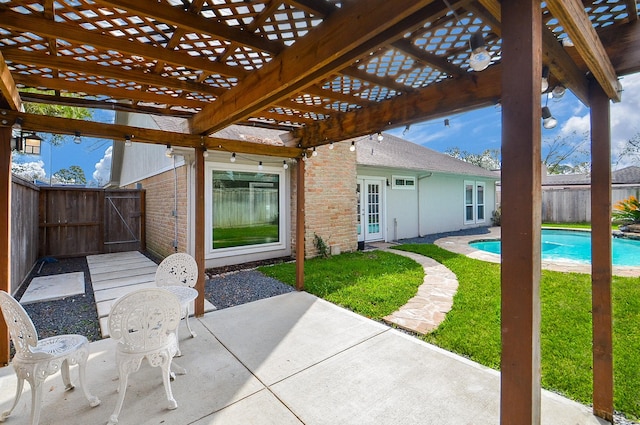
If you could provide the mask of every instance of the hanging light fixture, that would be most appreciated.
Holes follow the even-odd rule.
[[[549,70],[548,66],[544,65],[542,69],[541,89],[541,93],[543,93],[547,91],[549,87],[548,76],[549,78]]]
[[[81,142],[81,133],[79,131],[75,131],[75,135],[73,139],[73,142],[76,144],[80,144]]]
[[[378,142],[382,142],[384,138],[384,137],[381,132],[378,132],[377,135],[377,140]]]
[[[285,170],[289,168],[289,167],[286,160],[283,160],[283,169],[285,169]]]
[[[312,156],[316,157],[318,154],[317,150],[316,152],[316,147],[313,147],[312,154]]]
[[[332,141],[329,145],[329,149],[332,150],[334,149],[334,145]]]
[[[552,115],[549,108],[547,106],[543,106],[545,107],[542,107],[542,113],[543,127],[546,129],[552,129],[556,126],[558,122]]]
[[[450,120],[448,119],[444,119],[444,126],[446,127],[450,127]]]
[[[261,160],[258,165],[258,170],[262,170],[263,168],[263,164]]]
[[[555,99],[559,99],[563,97],[566,91],[566,88],[561,84],[558,85],[553,88],[552,93],[552,97]]]
[[[206,147],[204,147],[203,150],[203,154],[202,154],[204,158],[207,158],[209,155],[209,153]]]
[[[349,149],[349,150],[353,152],[353,150],[354,152],[356,148],[355,147],[355,141],[352,141],[351,145]]]
[[[131,136],[129,135],[125,135],[125,146],[130,147],[132,145]]]
[[[30,133],[32,134],[28,134],[23,137],[24,146],[23,147],[23,153],[28,154],[40,155],[41,151],[41,146],[42,138],[38,136],[35,132]]]
[[[236,154],[235,152],[233,153],[232,154],[230,158],[230,162],[233,163],[236,161]]]
[[[165,156],[169,157],[170,159],[173,155],[173,149],[171,145],[169,144],[168,143],[165,152]]]
[[[23,117],[16,117],[15,121],[11,128],[15,131],[18,132],[22,130]]]
[[[491,61],[491,56],[489,52],[486,48],[484,38],[480,29],[472,34],[469,40],[471,49],[471,53],[469,61],[469,66],[475,71],[481,71],[487,68]]]

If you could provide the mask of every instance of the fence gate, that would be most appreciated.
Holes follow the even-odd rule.
[[[39,195],[39,257],[67,257],[145,249],[144,240],[144,190],[112,190],[60,187],[41,187]]]

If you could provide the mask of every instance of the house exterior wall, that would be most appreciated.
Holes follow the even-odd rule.
[[[422,180],[420,184],[420,235],[425,235],[483,226],[490,226],[492,214],[495,209],[495,181],[489,179],[460,175],[435,174]],[[464,216],[464,181],[485,182],[485,218],[484,222],[465,223]]]
[[[342,252],[355,251],[357,247],[356,220],[357,216],[356,177],[356,154],[349,150],[350,142],[335,143],[333,150],[327,145],[316,148],[318,155],[310,157],[305,163],[305,258],[314,257],[319,253],[314,244],[314,235],[317,234],[334,252]]]

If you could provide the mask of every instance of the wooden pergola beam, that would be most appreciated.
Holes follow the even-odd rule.
[[[502,76],[502,65],[495,65],[482,72],[471,74],[432,86],[417,92],[395,97],[379,104],[348,113],[333,114],[329,119],[312,124],[292,132],[292,139],[301,139],[307,147],[343,140],[347,134],[349,138],[378,132],[390,127],[397,127],[425,120],[449,115],[457,112],[496,104],[500,98],[500,83]]]
[[[39,88],[46,88],[50,90],[61,91],[72,93],[82,93],[95,96],[108,96],[113,99],[130,99],[132,95],[132,89],[110,87],[108,86],[88,83],[80,81],[69,81],[57,78],[52,78],[40,77],[28,74],[15,73],[14,76],[15,82],[26,87]],[[173,96],[138,90],[135,95],[137,101],[174,106],[194,108],[203,108],[208,102],[201,101],[182,97]]]
[[[612,58],[612,63],[618,75],[625,75],[640,72],[640,21],[636,20],[623,26],[614,28],[605,28],[599,35],[604,45],[608,55]]]
[[[4,126],[10,127],[18,116],[23,118],[22,128],[26,130],[49,133],[72,135],[78,130],[82,136],[116,140],[124,140],[125,136],[129,135],[132,141],[164,145],[169,144],[175,147],[200,148],[205,147],[210,150],[220,150],[239,153],[272,156],[283,158],[293,158],[301,155],[302,150],[296,147],[279,146],[213,137],[204,137],[197,135],[115,124],[111,124],[65,118],[22,113],[6,110],[0,110],[0,119],[8,121]]]
[[[22,109],[22,101],[14,80],[1,52],[0,54],[0,93],[10,109],[18,111]]]
[[[546,6],[563,27],[573,42],[577,51],[583,59],[591,73],[599,83],[609,98],[619,102],[621,98],[621,88],[614,68],[597,33],[594,28],[580,0],[546,0]]]
[[[372,0],[365,11],[358,3],[349,3],[337,14],[332,15],[314,30],[314,37],[304,37],[260,69],[252,73],[238,85],[221,96],[215,104],[205,108],[194,117],[191,123],[192,133],[207,134],[223,128],[236,121],[244,119],[253,113],[294,93],[347,65],[376,46],[388,42],[389,38],[395,36],[399,37],[406,31],[416,25],[414,14],[418,15],[421,9],[432,2],[432,0],[399,0],[392,2],[381,0]]]
[[[100,76],[108,79],[111,78],[123,81],[128,81],[144,85],[149,85],[162,88],[165,87],[176,90],[200,93],[217,96],[226,91],[225,89],[195,82],[161,76],[135,69],[125,69],[118,67],[101,65],[96,62],[80,61],[67,57],[60,56],[54,57],[50,55],[34,52],[28,52],[17,50],[10,50],[5,52],[5,58],[12,61],[74,72],[83,75],[89,75]]]
[[[39,34],[53,39],[57,38],[101,49],[116,51],[134,56],[142,56],[148,60],[162,61],[180,67],[186,67],[203,70],[213,74],[218,74],[241,78],[248,74],[241,67],[233,67],[212,61],[206,58],[192,56],[184,52],[165,49],[138,42],[130,41],[126,38],[106,35],[98,32],[81,29],[77,26],[56,22],[43,18],[29,16],[6,9],[0,9],[0,21],[3,27],[11,28],[18,31]]]

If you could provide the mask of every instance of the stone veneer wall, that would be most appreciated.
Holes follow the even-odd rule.
[[[163,258],[175,252],[173,245],[175,237],[175,218],[172,213],[175,207],[174,196],[176,192],[174,184],[177,175],[177,199],[178,231],[177,236],[178,252],[187,252],[187,226],[188,216],[187,195],[188,191],[187,184],[187,166],[181,166],[176,169],[176,173],[172,170],[141,180],[142,188],[146,190],[146,246],[148,251],[154,255]],[[130,185],[130,189],[136,185]]]
[[[332,151],[327,144],[317,148],[318,155],[307,160],[305,164],[305,210],[306,214],[305,233],[305,257],[309,258],[319,255],[314,245],[314,234],[320,236],[327,245],[342,252],[356,251],[357,247],[356,218],[357,214],[356,175],[356,153],[349,150],[350,142],[335,143]],[[293,226],[292,230],[293,248],[295,248],[295,183],[296,169],[292,166],[292,199]]]

